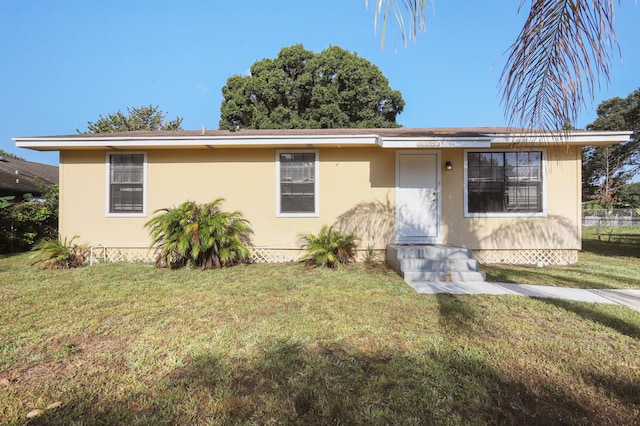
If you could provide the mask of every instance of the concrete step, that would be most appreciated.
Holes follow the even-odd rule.
[[[425,281],[444,282],[448,281],[455,282],[481,282],[485,280],[486,276],[484,272],[478,272],[470,271],[466,272],[452,271],[451,272],[445,271],[403,271],[399,274],[403,275],[404,280],[410,283],[414,282]]]
[[[480,282],[485,280],[485,274],[479,270],[479,264],[472,256],[472,250],[462,247],[439,245],[407,245],[393,244],[386,247],[386,262],[408,282],[425,281]]]
[[[387,255],[390,257],[394,257],[400,259],[423,258],[444,259],[450,259],[459,258],[457,259],[471,258],[472,254],[471,250],[466,248],[453,246],[435,245],[404,245],[392,244],[387,247]]]
[[[456,258],[452,259],[434,259],[429,258],[425,259],[399,259],[401,271],[459,271],[457,272],[479,271],[479,265],[476,260],[467,258],[461,259]]]

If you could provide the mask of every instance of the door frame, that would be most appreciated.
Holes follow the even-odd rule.
[[[441,230],[442,216],[442,201],[441,168],[441,150],[398,150],[396,153],[395,190],[396,200],[396,219],[395,242],[398,244],[439,244],[442,240]],[[437,205],[436,212],[436,236],[432,237],[427,236],[410,238],[399,236],[399,230],[400,216],[398,199],[400,176],[400,155],[413,154],[434,155],[436,160],[436,192],[437,190],[436,201]]]

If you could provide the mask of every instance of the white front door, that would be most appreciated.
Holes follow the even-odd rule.
[[[439,232],[440,228],[439,211],[440,196],[439,191],[439,153],[399,153],[397,157],[396,198],[396,223],[397,243],[439,243]]]

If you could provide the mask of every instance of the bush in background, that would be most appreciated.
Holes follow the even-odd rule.
[[[40,241],[56,239],[58,232],[58,185],[52,185],[44,189],[41,197],[35,197],[31,194],[26,194],[21,201],[9,204],[3,202],[4,208],[0,209],[0,253],[27,251]]]

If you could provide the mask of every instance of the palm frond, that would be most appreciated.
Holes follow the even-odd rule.
[[[587,1],[565,0],[521,0],[519,11],[527,4],[531,3],[528,17],[518,37],[508,50],[509,54],[499,82],[502,95],[501,103],[509,126],[528,129],[559,130],[576,123],[579,112],[585,102],[585,95],[592,101],[596,88],[609,81],[609,71],[612,52],[619,49],[614,30],[614,10],[615,0],[593,0]],[[382,20],[382,44],[384,48],[387,21],[390,16],[394,17],[406,45],[407,33],[414,42],[418,32],[424,31],[427,4],[428,0],[375,0],[374,25],[376,32]],[[405,13],[410,23],[410,31],[407,31]],[[369,7],[369,0],[364,3]]]
[[[382,22],[381,27],[381,43],[383,48],[387,29],[387,21],[390,15],[394,18],[399,28],[404,44],[407,45],[407,33],[414,43],[418,33],[426,28],[426,16],[427,0],[375,0],[374,21],[374,29],[377,33],[380,19]],[[405,18],[405,12],[407,12],[410,24],[408,32]],[[365,0],[366,7],[369,8],[369,0]]]
[[[532,0],[531,8],[523,29],[511,47],[507,62],[500,78],[502,94],[502,104],[505,110],[505,116],[509,125],[528,129],[559,130],[577,121],[579,110],[583,106],[585,90],[593,100],[595,88],[600,85],[602,79],[608,81],[611,52],[614,46],[618,47],[613,26],[614,18],[614,0],[577,1],[573,0]]]

